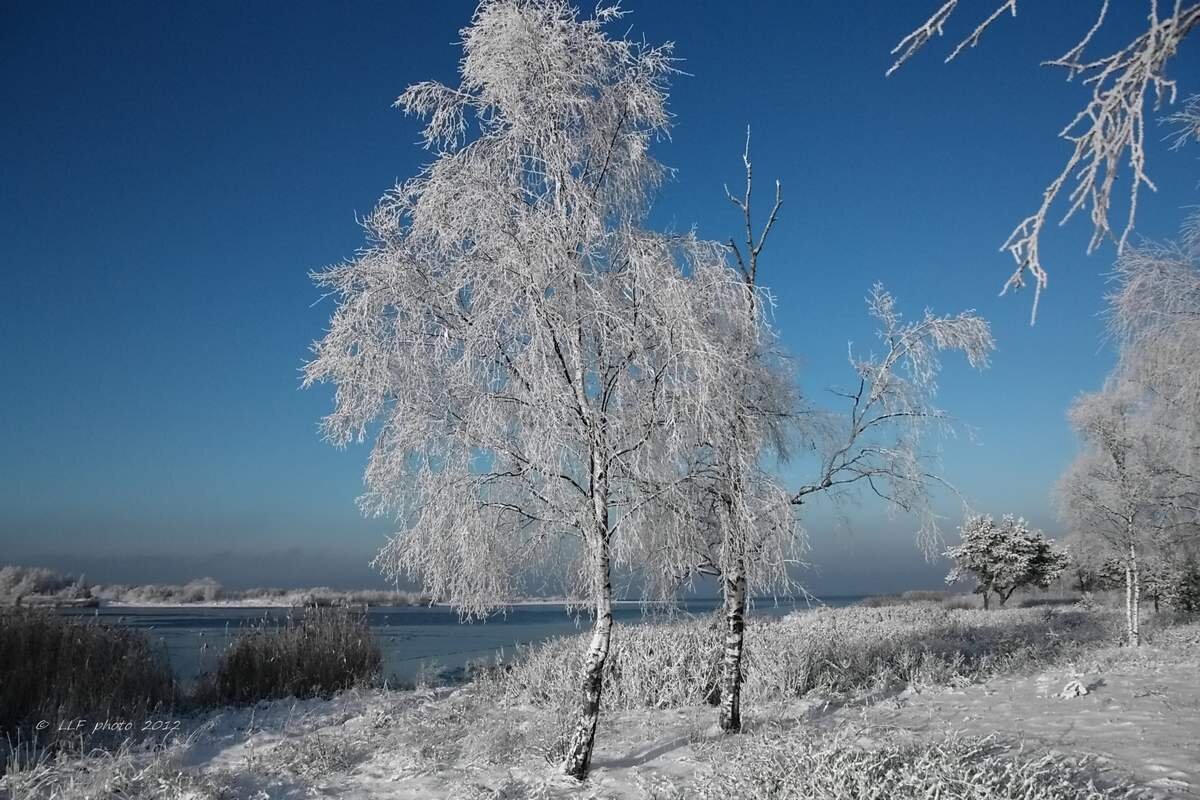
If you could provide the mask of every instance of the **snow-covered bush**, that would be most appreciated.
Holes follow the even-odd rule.
[[[948,591],[910,590],[899,594],[875,595],[866,597],[855,605],[862,607],[875,608],[909,605],[916,603],[944,603],[961,599],[962,595],[956,592]],[[974,607],[969,604],[961,607]]]
[[[176,741],[164,747],[144,748],[131,739],[110,750],[97,749],[82,755],[62,752],[30,761],[21,761],[10,765],[8,772],[0,777],[0,797],[22,800],[164,800],[224,800],[237,797],[259,797],[263,795],[245,793],[245,781],[239,782],[222,773],[202,773],[186,767],[188,744]]]
[[[986,610],[990,594],[995,592],[1002,607],[1016,589],[1025,586],[1047,587],[1068,565],[1066,554],[1056,550],[1040,531],[1029,529],[1024,519],[1005,515],[998,524],[991,516],[969,515],[960,528],[961,542],[944,553],[956,563],[946,579],[947,583],[954,583],[972,576],[977,584],[975,592],[982,595]]]

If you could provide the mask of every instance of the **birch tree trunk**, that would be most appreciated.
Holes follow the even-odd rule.
[[[744,623],[747,587],[744,564],[739,563],[738,568],[726,580],[724,596],[724,607],[726,626],[721,693],[721,701],[719,721],[721,730],[727,733],[735,733],[741,731],[740,702],[740,693],[742,682],[741,664],[744,647]]]
[[[582,669],[582,699],[580,716],[565,753],[563,767],[565,774],[582,781],[589,771],[600,710],[603,682],[603,670],[609,653],[613,623],[609,544],[608,477],[604,465],[604,459],[598,447],[594,447],[591,462],[593,511],[596,525],[589,543],[592,571],[591,578],[594,582],[595,614],[591,641]]]
[[[611,599],[611,586],[606,575],[604,596],[597,600],[591,641],[583,669],[583,698],[580,716],[568,746],[563,767],[566,774],[579,780],[586,779],[593,750],[595,734],[599,718],[603,679],[603,670],[609,651],[613,621]],[[603,554],[604,570],[608,572],[608,557]]]
[[[1127,569],[1127,629],[1129,646],[1137,648],[1140,644],[1140,578],[1135,547],[1131,539],[1129,547]]]
[[[1126,641],[1127,645],[1132,645],[1133,627],[1132,573],[1131,564],[1127,561],[1125,572],[1126,594]]]

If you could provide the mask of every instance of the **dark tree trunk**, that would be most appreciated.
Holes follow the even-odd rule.
[[[724,593],[725,637],[721,690],[721,700],[719,720],[721,730],[727,733],[736,733],[741,731],[740,698],[742,679],[741,663],[744,649],[744,626],[746,599],[746,580],[743,566],[739,565],[737,571],[727,579]]]

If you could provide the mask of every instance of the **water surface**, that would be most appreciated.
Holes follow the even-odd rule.
[[[373,607],[366,610],[368,622],[382,649],[384,674],[395,683],[411,683],[422,671],[445,676],[458,675],[468,662],[511,656],[516,647],[586,630],[591,623],[588,615],[573,615],[561,604],[519,605],[484,621],[462,622],[454,610],[445,606]],[[90,609],[63,609],[61,613],[83,617],[96,617],[107,624],[123,624],[146,631],[153,639],[163,644],[176,674],[186,683],[214,666],[218,655],[243,627],[265,620],[280,620],[293,611],[283,608],[219,607],[121,607]],[[751,614],[776,617],[819,605],[801,598],[756,601]],[[613,609],[616,623],[635,623],[664,614],[663,608],[623,602]],[[719,599],[691,599],[677,605],[672,613],[681,617],[710,615],[719,605]],[[835,607],[850,605],[861,597],[824,597],[819,604]]]

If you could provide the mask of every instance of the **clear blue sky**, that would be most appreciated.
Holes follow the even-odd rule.
[[[365,564],[390,526],[359,517],[355,505],[366,447],[337,452],[317,439],[316,422],[331,406],[328,391],[299,391],[299,368],[330,313],[306,273],[351,255],[363,240],[356,221],[391,184],[416,172],[428,155],[415,145],[419,124],[389,106],[409,82],[455,79],[457,31],[472,13],[473,3],[73,3],[16,1],[0,10],[0,260],[6,297],[0,324],[4,414],[0,418],[0,560],[88,570],[92,580],[177,580],[209,573],[230,583],[364,584],[372,578]],[[780,177],[786,205],[762,270],[779,297],[778,322],[810,395],[847,379],[846,340],[870,343],[862,299],[872,282],[881,279],[909,311],[975,308],[992,320],[999,347],[992,369],[979,376],[952,359],[944,375],[942,405],[978,429],[980,443],[947,446],[946,471],[983,511],[1021,513],[1056,533],[1048,493],[1074,448],[1063,414],[1075,393],[1098,385],[1111,362],[1098,317],[1113,248],[1085,257],[1086,219],[1053,231],[1043,245],[1052,278],[1037,327],[1028,327],[1029,295],[996,298],[1010,264],[997,248],[1059,167],[1068,146],[1053,136],[1081,103],[1084,89],[1035,64],[1068,48],[1090,24],[1091,3],[1030,4],[951,66],[940,63],[951,42],[942,40],[888,80],[889,49],[937,3],[736,3],[629,0],[627,24],[651,41],[674,40],[685,72],[673,85],[674,135],[656,154],[678,172],[655,206],[652,223],[726,239],[737,223],[721,186],[738,183],[744,126],[752,124],[759,185]],[[824,571],[812,584],[826,594],[928,584],[943,570],[922,567],[904,520],[889,524],[871,504],[849,512],[854,532],[839,534],[826,510],[808,519]],[[1156,140],[1149,167],[1161,190],[1144,196],[1138,231],[1155,238],[1173,235],[1185,205],[1197,203],[1198,151],[1167,152]],[[1194,41],[1173,67],[1185,88],[1199,65]],[[1140,3],[1119,8],[1113,32],[1141,22]]]

